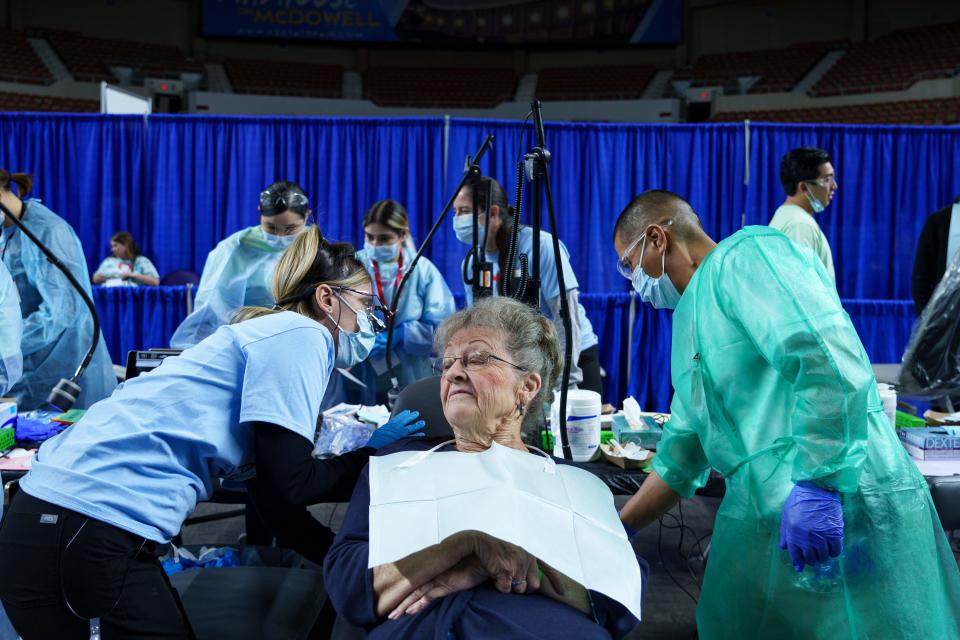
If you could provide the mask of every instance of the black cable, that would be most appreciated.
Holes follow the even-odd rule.
[[[424,251],[428,246],[444,220],[458,194],[470,176],[469,168],[464,174],[462,178],[428,233],[396,288],[389,310],[390,317],[387,328],[387,338],[385,355],[387,367],[390,374],[392,393],[399,393],[399,381],[394,371],[392,351],[394,324],[391,318],[395,317],[401,294]],[[476,165],[486,153],[492,144],[494,136],[489,134],[472,159]]]
[[[513,285],[513,276],[514,264],[518,247],[522,201],[524,178],[524,165],[522,159],[517,162],[515,198],[511,231],[505,265],[506,273],[502,274],[503,280],[502,290],[505,295],[514,296]],[[521,282],[520,287],[525,290],[525,282]],[[524,299],[518,295],[517,299]]]
[[[698,604],[698,598],[688,591],[673,575],[668,568],[663,556],[662,545],[662,532],[665,527],[663,523],[663,516],[659,520],[660,525],[658,531],[658,542],[657,546],[659,559],[661,564],[671,581],[693,601],[695,605]]]
[[[567,399],[573,350],[572,337],[572,312],[569,305],[568,294],[563,269],[563,254],[560,248],[559,231],[552,190],[547,165],[550,155],[546,147],[540,100],[534,100],[531,106],[538,145],[528,155],[532,161],[534,178],[533,207],[534,214],[533,263],[533,290],[530,301],[539,309],[541,276],[540,271],[540,244],[538,235],[542,228],[540,217],[540,200],[542,196],[546,200],[548,217],[550,222],[552,246],[559,292],[559,315],[565,333],[564,340],[563,367],[560,381],[559,420],[563,457],[567,459],[572,459],[566,424],[567,412]]]
[[[515,296],[515,299],[522,301],[526,299],[529,275],[528,262],[528,256],[525,254],[520,254],[518,259],[520,270],[520,284]]]
[[[17,217],[4,205],[0,202],[0,211],[41,250],[49,262],[62,272],[72,286],[80,296],[91,315],[93,322],[93,327],[91,344],[72,377],[68,379],[61,379],[48,396],[47,403],[62,411],[70,410],[81,390],[78,381],[82,376],[93,357],[100,338],[100,321],[93,302],[82,286],[60,259],[35,236],[21,220]],[[27,203],[22,203],[21,215],[25,214],[28,207]]]

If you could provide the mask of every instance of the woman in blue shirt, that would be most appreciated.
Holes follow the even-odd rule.
[[[579,285],[569,260],[569,252],[561,241],[561,266],[563,270],[567,297],[572,316],[573,355],[570,378],[570,384],[603,394],[598,351],[598,338],[578,299]],[[485,257],[493,265],[494,295],[502,295],[508,249],[513,223],[513,208],[509,203],[503,188],[494,178],[482,177],[481,189],[486,190],[489,184],[491,199],[489,213],[481,209],[479,213],[479,245],[486,237]],[[565,339],[564,327],[559,315],[560,293],[551,234],[540,230],[540,275],[541,313],[553,322],[562,346]],[[473,245],[473,190],[469,185],[460,190],[454,201],[453,225],[457,239],[468,245]],[[517,257],[510,269],[513,274],[519,273],[521,255],[526,255],[532,273],[533,228],[521,225],[518,235]],[[472,303],[473,291],[468,285],[465,290],[467,305]]]
[[[260,195],[258,210],[260,217],[260,224],[239,231],[222,240],[208,255],[197,291],[193,311],[184,319],[171,338],[171,347],[186,348],[196,344],[230,321],[234,312],[242,306],[270,306],[275,302],[271,290],[271,282],[275,268],[284,250],[291,245],[297,235],[306,229],[310,218],[309,200],[299,185],[288,181],[279,181],[268,186]]]
[[[421,257],[405,285],[393,318],[392,361],[400,383],[404,386],[422,378],[432,376],[431,360],[433,337],[436,327],[455,310],[453,296],[436,266],[425,257]],[[411,240],[408,215],[402,204],[393,200],[381,200],[372,205],[364,217],[364,248],[356,254],[357,259],[365,266],[373,282],[374,291],[386,307],[391,307],[401,279],[408,270],[415,254],[415,249]],[[385,355],[387,332],[378,335],[369,359],[355,372],[368,385],[367,392],[360,400],[366,404],[385,401],[389,382],[386,370]]]
[[[199,501],[209,498],[219,479],[246,480],[251,494],[282,545],[291,546],[315,562],[321,562],[333,535],[309,515],[305,507],[318,502],[347,499],[370,454],[379,447],[419,430],[423,424],[407,411],[377,430],[365,447],[326,461],[312,458],[313,439],[320,403],[334,367],[351,367],[366,357],[375,338],[371,323],[373,303],[370,280],[349,244],[329,244],[315,227],[297,238],[279,261],[272,289],[278,302],[272,309],[244,307],[233,323],[146,374],[126,382],[111,397],[94,405],[76,425],[44,443],[12,504],[0,532],[0,600],[18,632],[26,638],[85,638],[98,619],[104,637],[189,637],[189,623],[157,559]]]

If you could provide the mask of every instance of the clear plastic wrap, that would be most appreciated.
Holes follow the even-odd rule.
[[[314,450],[314,456],[339,455],[357,449],[365,445],[377,426],[357,419],[357,412],[361,407],[354,405],[340,404],[324,412],[323,419]]]
[[[901,395],[913,395],[941,397],[957,394],[960,390],[960,254],[951,262],[916,325],[903,358],[898,390]]]

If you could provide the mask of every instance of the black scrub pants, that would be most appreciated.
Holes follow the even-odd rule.
[[[99,617],[102,640],[142,638],[189,639],[194,637],[179,598],[158,561],[163,545],[147,540],[108,524],[36,498],[21,491],[16,494],[0,526],[0,599],[15,629],[24,640],[85,639],[90,637],[90,619]]]

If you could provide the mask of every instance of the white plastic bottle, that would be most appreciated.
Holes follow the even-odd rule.
[[[567,394],[567,433],[573,461],[583,462],[591,460],[599,452],[600,436],[600,417],[602,401],[599,393],[588,390],[569,390]],[[554,455],[562,458],[562,447],[559,426],[559,402],[554,402],[551,413],[551,428],[555,440]],[[554,399],[559,401],[559,392]]]

